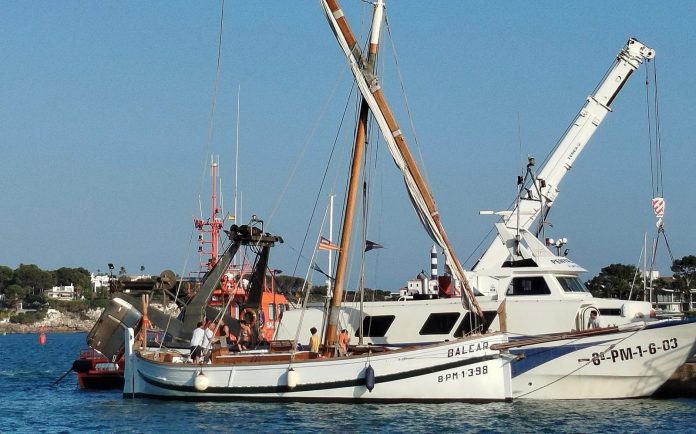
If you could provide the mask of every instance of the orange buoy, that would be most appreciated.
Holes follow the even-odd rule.
[[[44,331],[44,327],[43,326],[40,328],[39,339],[39,344],[41,345],[45,345],[46,341],[46,336]]]

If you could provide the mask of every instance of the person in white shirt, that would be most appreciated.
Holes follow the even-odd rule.
[[[594,328],[601,328],[600,324],[597,311],[596,310],[592,310],[590,314],[590,318],[588,322],[587,328],[589,329]]]
[[[203,328],[204,322],[197,322],[197,328],[193,331],[191,340],[190,341],[191,352],[190,357],[194,363],[198,363],[204,346],[203,345],[206,331],[204,327]]]
[[[216,339],[214,336],[215,324],[212,320],[204,330],[204,333],[202,341],[202,346],[204,351],[209,351],[212,347],[212,343],[216,341]]]
[[[212,344],[220,340],[214,336],[215,326],[215,321],[210,321],[204,331],[202,342],[202,355],[205,361],[207,361],[209,357],[212,348]]]

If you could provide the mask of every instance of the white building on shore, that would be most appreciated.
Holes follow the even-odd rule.
[[[63,300],[76,300],[76,295],[75,288],[73,284],[62,286],[55,286],[50,289],[44,290],[45,295],[51,298]]]

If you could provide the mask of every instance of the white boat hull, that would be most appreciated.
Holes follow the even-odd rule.
[[[355,356],[305,360],[292,362],[220,364],[199,365],[154,361],[152,355],[127,352],[124,397],[145,397],[190,400],[251,400],[357,402],[425,402],[468,401],[475,402],[506,401],[511,399],[510,364],[490,347],[495,344],[507,342],[505,335],[497,334],[427,346],[373,354],[369,356]],[[366,370],[369,365],[374,369],[374,388],[370,392],[366,386]],[[206,377],[207,387],[203,390],[196,387],[195,379],[201,371]],[[293,370],[294,387],[289,386],[289,367]]]
[[[604,399],[646,397],[654,393],[696,350],[696,322],[682,321],[660,321],[648,325],[644,328],[547,342],[510,349],[510,355],[515,357],[511,363],[513,399]]]

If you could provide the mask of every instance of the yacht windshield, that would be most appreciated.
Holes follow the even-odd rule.
[[[565,292],[584,292],[588,293],[589,291],[587,287],[576,277],[557,277],[557,279],[561,285]]]

